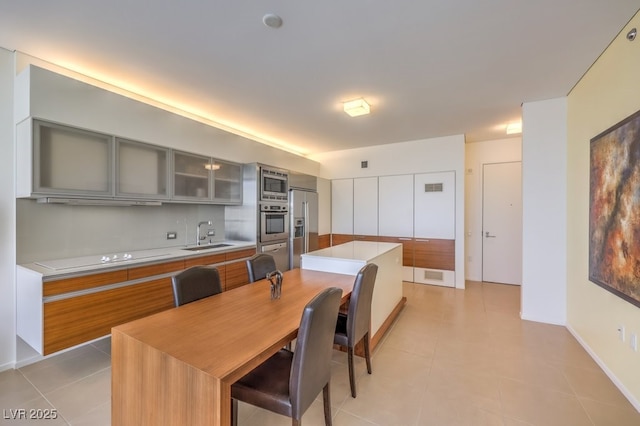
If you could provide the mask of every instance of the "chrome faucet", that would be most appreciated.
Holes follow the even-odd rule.
[[[200,234],[200,230],[202,225],[206,225],[211,226],[213,225],[213,222],[210,220],[206,221],[202,221],[198,223],[197,228],[197,234],[196,232],[197,238],[196,245],[201,245],[201,241],[206,239],[206,235],[202,236]]]

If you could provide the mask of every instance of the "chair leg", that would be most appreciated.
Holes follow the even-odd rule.
[[[301,426],[301,420],[297,420],[293,418],[292,419],[292,426]]]
[[[330,386],[329,381],[323,389],[324,414],[325,420],[325,426],[332,426],[331,404],[330,397]]]
[[[348,357],[348,361],[349,375],[351,394],[353,398],[356,398],[356,390],[355,377],[354,366],[353,351],[353,347],[349,346],[348,348],[347,346]]]
[[[238,401],[232,397],[231,402],[232,400],[231,408],[231,412],[232,426],[237,426],[238,418]]]
[[[364,346],[365,356],[368,374],[372,374],[372,369],[370,351],[370,342],[369,333],[366,333],[363,340],[364,342]]]

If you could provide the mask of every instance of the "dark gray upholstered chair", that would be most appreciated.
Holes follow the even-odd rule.
[[[352,397],[356,398],[356,390],[353,355],[356,344],[361,340],[363,340],[367,370],[370,375],[372,372],[370,350],[370,337],[371,307],[373,291],[378,268],[376,264],[370,263],[361,268],[356,277],[353,289],[350,298],[347,314],[339,313],[335,331],[334,342],[336,344],[347,347],[349,378]]]
[[[283,348],[231,386],[232,405],[232,424],[237,426],[238,400],[254,405],[292,418],[292,426],[299,426],[303,415],[319,393],[323,391],[325,423],[328,426],[332,425],[329,385],[331,374],[331,359],[333,347],[332,341],[342,293],[341,289],[335,287],[326,289],[311,300],[304,308],[298,333],[295,353]]]
[[[254,282],[266,278],[267,273],[277,270],[276,264],[274,259],[271,255],[263,253],[259,253],[254,255],[250,258],[246,260],[246,262],[249,278],[249,282]]]
[[[202,266],[193,266],[173,276],[172,281],[174,297],[174,302],[176,307],[207,297],[223,292],[218,270],[214,267]]]

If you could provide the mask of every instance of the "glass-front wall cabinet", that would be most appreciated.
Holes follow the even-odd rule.
[[[173,198],[177,199],[206,200],[210,200],[211,159],[208,157],[182,152],[174,151],[173,155],[174,161],[174,167],[173,171],[174,177],[173,194]]]
[[[33,173],[34,193],[47,194],[51,193],[60,194],[94,196],[112,196],[112,154],[113,140],[111,136],[56,124],[34,120],[34,166]]]
[[[121,139],[116,139],[117,147],[117,181],[116,195],[124,197],[157,199],[169,199],[169,149],[147,144]]]
[[[223,203],[236,204],[241,204],[242,200],[242,165],[213,159],[211,164],[214,177],[213,182],[213,199],[218,202]]]
[[[173,156],[173,199],[180,199],[198,201],[207,201],[222,204],[242,204],[242,165],[190,153],[174,151]]]

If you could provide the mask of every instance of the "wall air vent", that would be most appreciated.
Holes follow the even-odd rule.
[[[428,183],[426,184],[425,185],[425,192],[443,192],[443,183]]]
[[[435,271],[428,270],[424,271],[424,280],[440,281],[444,281],[444,273],[440,271]]]

